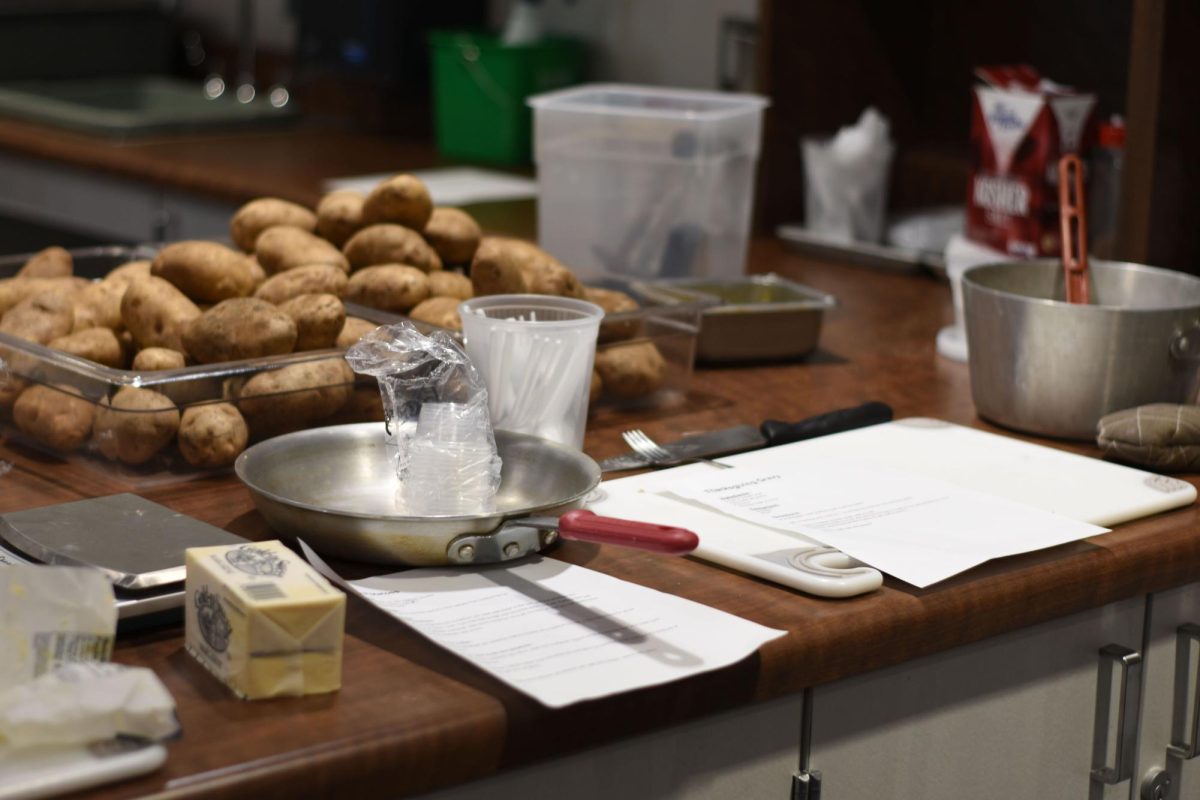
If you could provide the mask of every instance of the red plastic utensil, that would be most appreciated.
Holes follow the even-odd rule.
[[[694,550],[699,544],[698,536],[690,530],[675,527],[600,516],[586,510],[580,509],[564,513],[558,518],[557,529],[562,538],[623,546],[673,555],[684,555]]]
[[[1077,155],[1069,154],[1061,158],[1058,165],[1062,252],[1061,256],[1065,279],[1066,299],[1068,303],[1081,304],[1091,303],[1088,276],[1087,234],[1082,162]]]

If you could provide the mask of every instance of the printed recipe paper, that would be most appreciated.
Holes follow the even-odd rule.
[[[682,481],[664,494],[702,505],[743,520],[803,536],[836,548],[857,560],[918,587],[925,587],[994,558],[1027,552],[1104,533],[1109,530],[1009,500],[956,486],[944,481],[888,469],[827,460],[812,464],[797,464],[779,472],[736,469],[715,471]]]
[[[542,558],[475,568],[420,568],[354,581],[344,581],[301,542],[306,557],[322,574],[403,622],[427,638],[547,706],[556,707],[668,682],[731,665],[754,653],[764,643],[786,634],[709,607],[574,565]]]

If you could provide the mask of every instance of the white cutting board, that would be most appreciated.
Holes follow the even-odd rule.
[[[931,477],[1105,527],[1189,504],[1196,500],[1196,488],[1187,482],[1112,463],[932,419],[911,418],[800,442],[721,458],[721,463],[758,470],[786,470],[788,465],[829,458],[854,461]],[[807,543],[802,537],[765,528],[706,508],[656,494],[714,467],[698,463],[602,483],[600,496],[588,506],[598,513],[690,528],[701,538],[696,556],[816,594],[841,597],[860,592],[840,588],[835,580],[814,587],[812,576],[799,574],[793,556]]]

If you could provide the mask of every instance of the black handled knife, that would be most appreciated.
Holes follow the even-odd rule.
[[[674,457],[684,459],[724,455],[804,440],[890,421],[893,417],[892,409],[885,403],[873,401],[856,407],[836,410],[818,415],[796,422],[766,420],[760,426],[742,425],[685,437],[662,445]],[[650,460],[636,453],[630,453],[603,460],[600,464],[601,470],[607,472],[641,468],[651,465]]]

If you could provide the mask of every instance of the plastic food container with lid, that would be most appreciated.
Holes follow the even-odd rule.
[[[744,273],[763,111],[769,100],[755,95],[696,91],[613,84],[592,84],[530,97],[534,113],[534,155],[539,181],[538,225],[540,245],[585,278],[604,273],[644,278],[701,276],[736,277]]]

